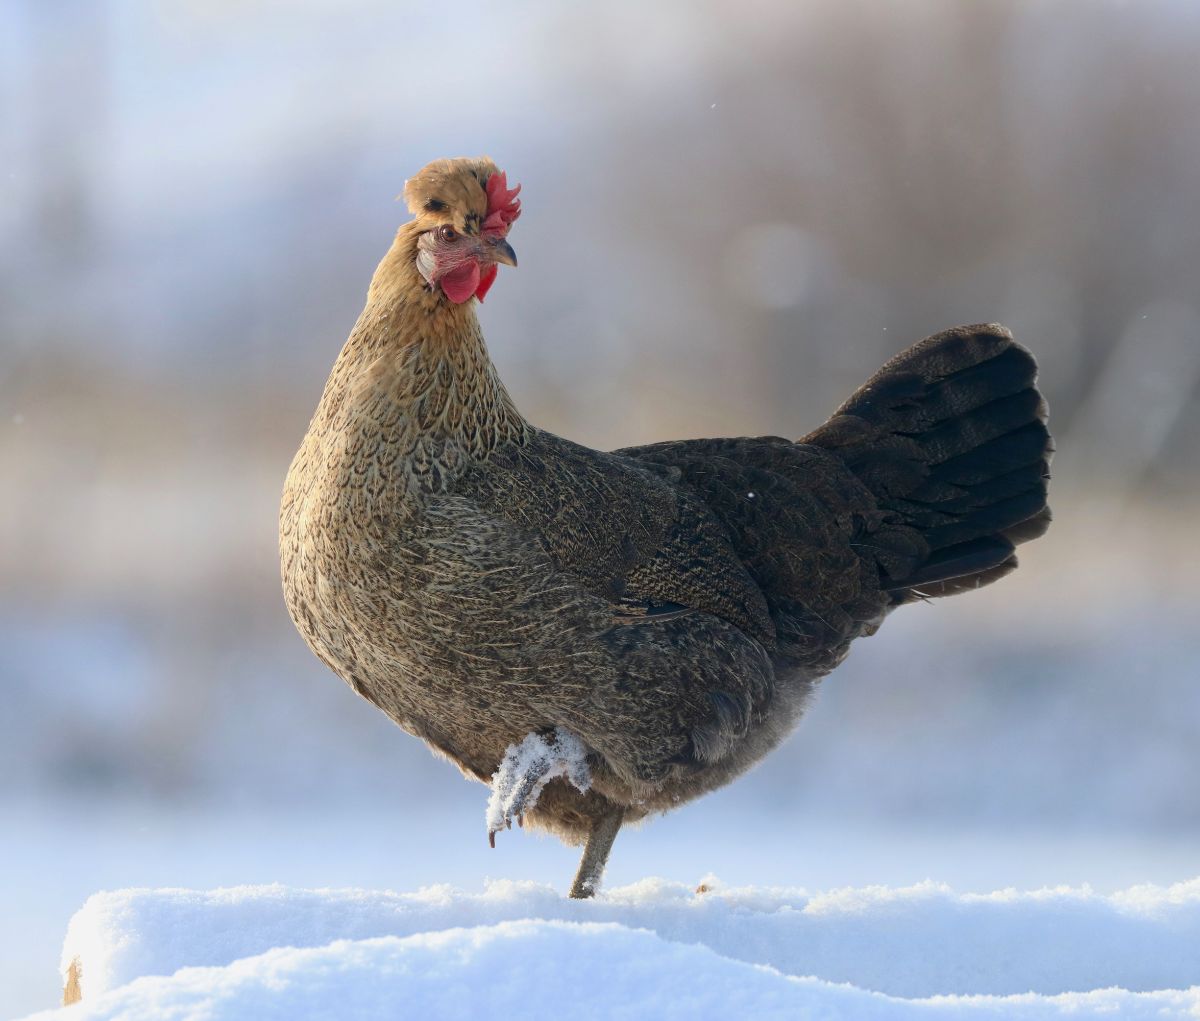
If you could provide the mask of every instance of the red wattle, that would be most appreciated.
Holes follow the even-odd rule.
[[[481,277],[479,264],[475,261],[471,260],[441,277],[440,282],[443,291],[450,300],[457,304],[461,304],[475,294],[480,285]]]
[[[474,294],[481,303],[490,289],[496,278],[498,269],[496,265],[491,265],[483,273]]]

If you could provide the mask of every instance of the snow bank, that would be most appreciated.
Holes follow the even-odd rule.
[[[787,977],[772,969],[729,960],[705,947],[675,943],[615,924],[526,921],[408,936],[337,942],[317,949],[277,949],[221,967],[185,968],[171,977],[143,978],[90,1002],[33,1016],[41,1020],[164,1019],[171,1021],[269,1021],[273,1019],[337,1018],[346,1021],[387,1017],[572,1019],[652,1018],[656,1021],[702,1021],[709,1018],[803,1019],[984,1018],[1165,1018],[1200,1009],[1200,990],[1137,994],[1113,989],[1048,998],[1036,996],[956,998],[910,1001],[810,978]]]
[[[812,975],[902,997],[965,994],[1059,993],[1115,986],[1133,990],[1180,988],[1200,981],[1200,881],[1168,887],[1140,887],[1111,896],[1073,889],[961,895],[933,882],[912,887],[851,889],[811,896],[794,889],[714,889],[700,896],[682,884],[651,880],[613,890],[592,901],[570,901],[547,885],[498,881],[478,895],[438,886],[407,894],[354,890],[296,890],[278,886],[229,888],[206,892],[183,890],[129,890],[95,894],[71,920],[64,948],[64,969],[76,956],[85,963],[84,991],[89,997],[147,975],[171,975],[181,967],[223,965],[282,946],[317,947],[342,939],[402,936],[526,919],[613,923],[650,931],[671,942],[703,944],[726,958],[771,966],[789,975]]]
[[[128,890],[94,895],[72,919],[64,948],[64,967],[81,960],[83,1000],[63,1018],[241,1019],[392,1016],[399,1001],[410,1016],[472,1017],[495,1010],[526,1018],[590,1017],[724,1017],[921,1018],[1167,1017],[1200,1015],[1200,879],[1170,887],[1140,887],[1107,897],[1075,888],[962,896],[932,882],[904,889],[868,888],[812,896],[788,889],[711,889],[701,895],[682,885],[652,880],[608,892],[592,902],[573,902],[540,884],[497,882],[478,895],[438,886],[407,894],[350,890],[306,891],[274,886],[215,890]]]

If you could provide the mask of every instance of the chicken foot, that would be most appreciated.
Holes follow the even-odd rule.
[[[495,833],[510,827],[514,816],[520,823],[522,814],[534,808],[546,783],[557,777],[564,777],[581,792],[587,791],[592,783],[586,759],[587,751],[581,740],[566,728],[558,726],[549,737],[536,732],[528,734],[522,741],[508,746],[499,768],[492,778],[492,793],[489,799],[486,814],[489,845],[495,847]]]

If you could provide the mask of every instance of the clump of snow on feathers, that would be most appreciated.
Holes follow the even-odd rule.
[[[553,737],[549,739],[532,732],[520,742],[508,747],[498,770],[492,778],[492,792],[487,805],[486,820],[489,834],[505,828],[514,816],[533,809],[546,783],[557,777],[564,777],[581,792],[587,791],[591,784],[586,748],[577,736],[561,726],[556,728]]]

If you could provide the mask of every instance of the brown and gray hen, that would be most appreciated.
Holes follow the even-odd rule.
[[[873,633],[891,609],[909,602],[973,590],[1015,569],[1014,547],[1044,533],[1050,440],[1033,358],[999,325],[962,326],[926,339],[892,359],[818,429],[799,441],[770,437],[676,441],[602,453],[535,428],[515,408],[490,359],[474,312],[502,264],[517,265],[506,236],[521,207],[503,174],[487,158],[434,161],[406,184],[405,197],[413,214],[374,274],[365,308],[339,356],[285,485],[280,522],[282,577],[290,614],[313,651],[359,693],[470,776],[492,785],[488,836],[517,818],[587,847],[571,895],[591,895],[621,824],[680,804],[731,781],[777,745],[793,728],[816,681],[840,663],[854,638]]]

